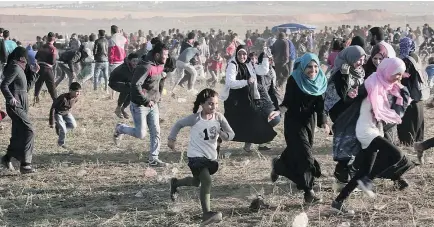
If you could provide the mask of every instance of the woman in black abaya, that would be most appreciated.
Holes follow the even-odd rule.
[[[313,203],[321,201],[313,192],[314,178],[321,177],[321,172],[319,164],[312,154],[312,148],[314,140],[314,134],[316,125],[326,129],[327,135],[330,129],[327,124],[327,117],[324,108],[324,100],[323,95],[327,87],[327,79],[320,67],[320,63],[317,56],[310,53],[306,53],[300,58],[296,60],[293,72],[287,83],[285,96],[281,106],[286,110],[284,121],[284,133],[287,146],[280,157],[273,159],[272,168],[271,179],[274,183],[279,176],[285,176],[296,184],[298,189],[304,191],[304,197],[305,203]],[[318,122],[316,122],[315,114],[317,116]]]
[[[413,142],[422,142],[424,138],[424,116],[423,95],[422,90],[420,90],[421,72],[419,63],[418,62],[418,58],[415,54],[415,45],[414,41],[407,37],[400,40],[400,57],[404,62],[406,66],[406,72],[409,77],[403,78],[401,82],[408,89],[413,100],[411,104],[407,109],[400,125],[397,126],[398,136],[401,143],[407,146],[413,146]]]
[[[273,128],[262,115],[261,111],[256,106],[260,99],[260,96],[257,84],[256,73],[254,66],[249,62],[247,50],[245,46],[241,45],[237,47],[235,55],[229,62],[226,71],[225,87],[221,93],[221,97],[224,102],[225,116],[235,133],[235,137],[232,141],[245,142],[244,150],[250,153],[251,147],[245,147],[251,144],[261,144],[269,142],[277,135]],[[268,69],[267,67],[266,73],[268,73]]]
[[[40,70],[38,65],[29,67],[27,63],[27,52],[25,48],[21,47],[17,47],[8,57],[8,61],[4,71],[4,79],[1,84],[1,90],[6,100],[6,111],[12,121],[12,135],[10,139],[10,143],[7,149],[6,155],[3,156],[1,160],[2,165],[8,169],[12,170],[14,169],[11,162],[11,158],[17,159],[21,164],[20,171],[22,174],[33,173],[34,171],[31,165],[32,161],[32,155],[34,147],[34,131],[28,115],[28,109],[29,105],[28,98],[28,91],[37,78],[37,72]]]

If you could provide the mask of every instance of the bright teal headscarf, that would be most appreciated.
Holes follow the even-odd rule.
[[[296,60],[294,64],[294,70],[292,76],[295,80],[298,86],[304,93],[315,96],[319,96],[325,93],[327,86],[327,79],[321,67],[320,62],[317,55],[310,53],[306,53],[301,57]],[[319,71],[315,78],[311,79],[304,75],[304,72],[306,68],[311,61],[315,61],[318,65]]]

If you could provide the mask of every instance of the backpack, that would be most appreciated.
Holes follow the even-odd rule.
[[[417,73],[417,78],[416,83],[412,84],[413,88],[410,90],[411,96],[415,101],[424,101],[429,99],[430,95],[430,88],[428,82],[428,77],[426,72],[421,70],[421,66],[420,65],[413,57],[409,56],[408,57],[408,58],[411,62],[415,68]]]

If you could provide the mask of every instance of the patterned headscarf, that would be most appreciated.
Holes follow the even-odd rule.
[[[407,58],[410,56],[410,53],[415,52],[416,46],[415,47],[415,42],[411,39],[407,37],[405,37],[400,40],[399,48],[400,46],[400,56],[402,59]]]

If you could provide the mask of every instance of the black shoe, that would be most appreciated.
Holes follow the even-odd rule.
[[[334,200],[331,205],[332,209],[333,210],[339,214],[355,215],[354,214],[356,213],[352,210],[349,210],[344,206],[342,202],[338,202]]]
[[[200,226],[204,226],[213,223],[218,223],[222,221],[222,213],[220,212],[213,212],[211,211],[203,214],[202,222]]]
[[[409,187],[409,184],[405,179],[401,178],[399,179],[394,181],[395,188],[396,186],[398,189],[399,190],[403,190]]]
[[[21,166],[20,169],[20,173],[23,174],[29,174],[34,173],[37,171],[33,168],[31,167],[33,166],[28,165],[26,166]]]
[[[263,145],[264,146],[260,145],[258,146],[258,150],[263,151],[268,151],[272,149],[268,147],[269,146]]]
[[[16,170],[15,169],[13,166],[11,161],[9,160],[11,159],[6,157],[8,156],[3,156],[1,159],[1,163],[3,166],[4,167],[9,170],[12,171]]]
[[[318,203],[321,203],[322,201],[322,199],[318,198],[313,191],[314,190],[310,190],[310,191],[304,193],[304,200],[305,204],[310,204],[310,205]]]
[[[271,180],[273,183],[277,181],[279,177],[279,175],[275,173],[275,166],[278,160],[277,156],[276,158],[273,158],[271,164],[271,168],[272,168],[270,176]]]
[[[170,181],[170,194],[172,201],[176,201],[176,200],[178,196],[177,184],[177,180],[176,178],[172,178]]]

